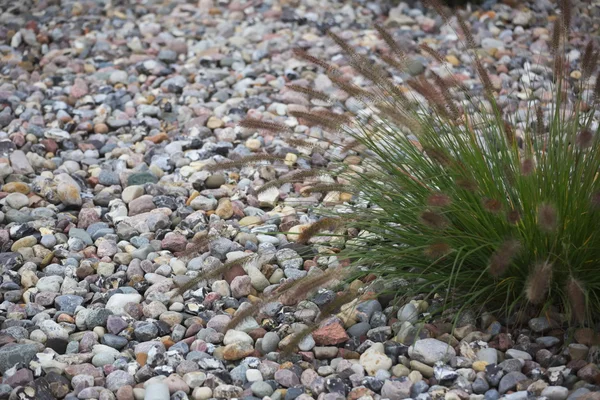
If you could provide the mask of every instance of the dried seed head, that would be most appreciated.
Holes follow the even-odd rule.
[[[338,218],[333,218],[325,217],[316,222],[312,224],[302,232],[299,236],[297,241],[302,244],[306,244],[313,237],[323,231],[330,230],[334,230],[341,224],[341,220]]]
[[[507,219],[510,224],[516,224],[521,220],[521,216],[519,212],[516,210],[510,210],[507,215]]]
[[[434,229],[445,229],[449,224],[448,219],[444,216],[434,212],[426,211],[421,214],[420,218],[422,223],[427,226]]]
[[[586,128],[577,134],[575,141],[578,147],[583,149],[591,147],[594,137],[594,136],[591,130]]]
[[[387,31],[379,24],[375,24],[375,28],[384,41],[385,41],[389,48],[394,54],[397,58],[398,57],[403,63],[406,57],[406,53],[393,38],[391,34]]]
[[[503,121],[504,125],[504,131],[507,141],[510,145],[514,145],[516,142],[515,138],[515,134],[511,125],[508,121],[505,120]]]
[[[497,213],[501,211],[502,209],[502,204],[499,200],[495,199],[484,199],[483,204],[484,209],[488,211],[493,213]]]
[[[461,189],[466,190],[470,192],[475,192],[477,189],[477,184],[472,180],[468,178],[460,178],[456,179],[456,183]]]
[[[422,49],[421,50],[428,54],[433,58],[437,60],[438,62],[443,64],[445,61],[444,57],[437,51],[430,46],[430,45],[426,43],[422,43],[418,46]]]
[[[452,164],[450,158],[443,150],[436,148],[431,147],[427,145],[423,145],[424,152],[429,158],[435,161],[439,164],[444,167],[448,167]]]
[[[321,126],[325,128],[329,129],[333,131],[337,131],[342,128],[342,126],[349,124],[350,120],[343,115],[328,111],[305,112],[301,111],[290,111],[289,114],[297,118],[299,118],[305,121],[310,125]]]
[[[447,9],[446,5],[439,0],[424,0],[423,3],[428,6],[434,9],[444,20],[444,22],[449,23],[449,22],[451,15],[449,11]]]
[[[427,205],[428,205],[432,207],[446,207],[451,204],[451,200],[450,197],[442,193],[434,193],[436,194],[431,194],[427,199]]]
[[[322,60],[316,57],[310,55],[303,49],[299,48],[295,48],[293,51],[294,55],[299,58],[321,67],[330,74],[335,75],[339,74],[339,70],[333,66]]]
[[[436,260],[446,255],[451,252],[451,247],[447,243],[443,242],[438,242],[432,244],[427,247],[424,251],[425,256],[432,260]]]
[[[431,74],[445,101],[445,104],[449,110],[454,121],[460,117],[460,112],[458,107],[455,103],[451,93],[450,88],[446,81],[433,71],[432,70]]]
[[[599,72],[596,77],[596,82],[594,88],[594,99],[599,102],[600,98],[600,72]]]
[[[595,52],[593,39],[590,39],[587,44],[584,51],[582,58],[581,66],[582,70],[582,78],[585,79],[589,78],[595,70],[598,57],[598,53]]]
[[[544,116],[542,108],[538,105],[536,108],[536,134],[539,136],[543,135],[544,133],[545,128],[544,123]]]
[[[526,176],[530,175],[533,171],[535,167],[535,164],[532,158],[526,158],[521,161],[521,171],[522,175]]]
[[[510,239],[503,242],[493,254],[490,258],[489,270],[491,275],[495,277],[499,277],[503,275],[518,254],[521,249],[521,245],[518,240]]]
[[[324,175],[328,175],[328,172],[326,170],[318,169],[312,169],[308,170],[298,170],[284,176],[279,179],[267,182],[257,189],[255,193],[262,193],[271,188],[278,187],[284,184],[289,183],[297,182],[305,179],[306,178]]]
[[[526,283],[526,296],[529,302],[533,304],[541,304],[545,299],[552,281],[552,265],[547,262],[543,262],[536,265],[531,272]]]
[[[353,189],[347,185],[341,184],[325,184],[321,185],[317,185],[309,187],[302,189],[302,192],[308,194],[314,193],[333,192],[349,192]]]
[[[590,203],[591,203],[593,208],[598,209],[600,208],[600,192],[596,192],[592,193],[592,198],[591,196]]]
[[[276,133],[285,132],[292,132],[291,128],[283,124],[275,122],[269,121],[258,120],[258,119],[247,118],[239,122],[239,126],[245,128],[268,131]]]
[[[565,35],[567,34],[570,28],[572,17],[571,8],[571,4],[570,0],[560,0],[559,4],[560,6],[561,14]]]
[[[468,50],[469,49],[475,49],[476,45],[475,41],[473,37],[471,28],[468,26],[466,22],[460,14],[461,13],[455,13],[456,18],[459,25],[465,38]]]
[[[205,166],[204,169],[211,172],[221,170],[241,167],[254,164],[265,161],[284,161],[284,158],[282,157],[266,154],[257,154],[238,159],[240,160],[228,161],[219,163]]]
[[[541,229],[546,232],[553,232],[557,228],[558,220],[557,212],[555,208],[551,205],[547,203],[540,204],[538,211],[538,223]]]
[[[555,56],[557,56],[559,47],[560,47],[561,39],[563,31],[563,27],[562,20],[561,18],[557,18],[554,22],[552,34],[552,38],[551,53]]]
[[[586,317],[586,298],[583,283],[571,276],[567,282],[567,293],[571,309],[572,314],[576,321],[580,323],[584,322]]]
[[[479,57],[476,57],[475,64],[478,75],[483,85],[484,90],[488,96],[493,96],[494,89],[489,75],[487,71],[484,67]]]
[[[328,95],[320,91],[299,85],[293,84],[289,84],[285,86],[291,90],[297,92],[302,93],[312,98],[328,102],[331,100]]]

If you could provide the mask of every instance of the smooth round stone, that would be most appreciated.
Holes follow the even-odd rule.
[[[158,383],[152,383],[145,387],[144,400],[170,400],[170,396],[168,384],[160,382]]]
[[[270,396],[274,391],[272,386],[266,382],[262,381],[256,381],[258,382],[254,382],[251,386],[252,393],[256,396],[260,398],[267,397],[265,396]]]
[[[10,207],[14,209],[20,209],[29,205],[29,199],[26,195],[21,193],[15,192],[16,193],[12,193],[5,197],[5,204]]]

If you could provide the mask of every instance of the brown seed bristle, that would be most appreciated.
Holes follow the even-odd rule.
[[[324,151],[324,149],[320,146],[318,142],[312,142],[302,139],[290,138],[286,138],[285,141],[287,143],[291,146],[299,147],[314,150],[312,151],[320,153]],[[331,143],[329,144],[337,145],[337,143]]]
[[[293,54],[299,58],[321,67],[328,73],[333,74],[339,74],[339,70],[333,66],[326,62],[316,57],[312,56],[306,52],[304,49],[298,48],[293,49]]]
[[[339,88],[345,92],[350,96],[358,98],[370,98],[373,96],[369,92],[353,84],[347,80],[339,76],[329,76],[330,80]]]
[[[591,204],[593,208],[598,209],[600,208],[600,193],[599,191],[595,191],[597,192],[592,193],[591,198]]]
[[[313,237],[323,231],[330,230],[335,230],[337,226],[339,226],[342,221],[338,218],[324,217],[312,224],[300,233],[298,237],[297,241],[302,244],[306,244]]]
[[[455,16],[465,38],[467,46],[467,48],[472,50],[476,48],[476,44],[472,34],[472,30],[471,29],[467,24],[460,13],[456,12]]]
[[[510,239],[503,242],[493,254],[490,258],[489,269],[491,275],[495,277],[499,277],[503,275],[518,254],[521,249],[521,245],[520,242],[514,239]]]
[[[502,204],[499,200],[495,199],[485,199],[483,202],[483,207],[488,211],[493,213],[497,213],[501,211],[502,209]]]
[[[241,167],[254,164],[259,162],[266,161],[284,161],[284,157],[277,156],[266,154],[257,154],[255,155],[247,156],[242,158],[238,160],[228,161],[210,165],[207,165],[203,168],[207,171],[211,172],[226,169]]]
[[[560,47],[561,39],[563,31],[562,18],[558,18],[554,21],[552,35],[551,51],[552,55],[557,56],[559,47]]]
[[[391,34],[383,27],[379,24],[375,24],[375,28],[379,34],[388,46],[389,48],[394,54],[397,57],[403,62],[406,57],[406,53],[393,38]]]
[[[349,192],[353,189],[347,185],[341,184],[325,184],[323,185],[317,185],[310,187],[308,187],[302,190],[305,193],[309,194],[313,193],[334,192]]]
[[[460,113],[459,109],[455,103],[451,93],[450,88],[447,82],[436,73],[431,70],[431,74],[436,84],[439,88],[445,101],[445,104],[449,109],[453,119],[457,119],[460,117]]]
[[[594,71],[596,67],[597,53],[595,52],[593,39],[590,39],[587,44],[583,53],[581,65],[582,75],[582,79],[586,79],[590,77]]]
[[[526,283],[526,296],[529,302],[537,305],[542,303],[545,299],[552,281],[552,265],[547,262],[543,262],[537,264],[530,273]]]
[[[225,263],[221,266],[215,269],[209,270],[198,275],[178,288],[176,294],[183,295],[186,291],[191,289],[199,283],[204,280],[211,279],[216,277],[233,267],[239,265],[243,265],[247,261],[253,257],[253,255],[248,255],[236,260]]]
[[[533,171],[535,167],[535,164],[533,160],[529,158],[528,158],[521,160],[521,171],[522,175],[526,176],[530,175]]]
[[[560,0],[559,4],[560,6],[562,20],[563,24],[563,28],[565,32],[565,35],[569,30],[571,25],[572,15],[571,4],[570,0]]]
[[[576,144],[578,147],[583,149],[591,147],[592,143],[594,139],[594,135],[590,129],[585,128],[580,132],[577,135],[575,140]]]
[[[489,96],[493,96],[494,89],[491,80],[487,71],[484,67],[479,57],[476,57],[475,64],[478,75],[483,85],[485,93]]]
[[[505,136],[507,140],[510,145],[515,145],[516,141],[516,138],[512,127],[508,121],[504,120],[503,122],[504,124],[504,130]]]
[[[297,92],[302,93],[312,98],[328,102],[331,100],[328,95],[320,91],[299,85],[293,84],[289,84],[285,86],[291,90]]]
[[[446,207],[450,205],[451,201],[450,197],[442,193],[437,193],[430,195],[427,199],[427,205],[434,207]]]
[[[405,67],[402,63],[398,61],[392,56],[384,54],[383,53],[380,57],[383,61],[391,67],[394,68],[399,71],[404,71]]]
[[[558,218],[556,209],[551,205],[547,203],[540,204],[538,211],[538,224],[541,230],[548,232],[552,232],[556,229],[558,222]]]
[[[425,256],[432,260],[436,260],[443,257],[451,252],[451,246],[444,242],[438,242],[432,244],[427,247],[424,251]]]
[[[443,150],[434,148],[427,145],[423,145],[423,149],[425,154],[431,159],[435,161],[444,167],[448,167],[452,164],[451,159]]]
[[[240,121],[239,126],[246,128],[252,129],[263,130],[272,132],[276,133],[285,132],[291,132],[291,128],[283,124],[275,122],[269,121],[258,120],[258,119],[247,118]]]
[[[507,215],[507,219],[510,224],[516,224],[521,220],[521,216],[519,212],[520,211],[514,210],[510,210]]]
[[[544,116],[542,108],[538,105],[536,108],[536,134],[539,136],[543,135],[545,130],[544,121]]]
[[[560,55],[561,56],[555,56],[554,59],[554,73],[556,80],[557,80],[561,79],[564,75],[565,71],[565,67],[566,61],[564,56]],[[558,94],[564,97],[563,92],[564,91],[560,91]]]
[[[438,62],[443,64],[445,61],[444,57],[438,52],[429,45],[429,44],[425,43],[421,43],[419,46],[424,52],[428,54],[433,58],[437,60]]]
[[[421,222],[431,228],[436,229],[442,229],[446,228],[449,224],[448,219],[444,216],[440,214],[433,212],[429,211],[425,211],[420,215]]]
[[[444,3],[443,3],[439,0],[424,0],[423,3],[428,6],[434,9],[444,20],[444,22],[449,23],[449,22],[451,15],[448,11]]]
[[[295,117],[303,120],[312,125],[319,126],[329,129],[333,131],[338,131],[344,125],[348,124],[349,120],[345,116],[328,111],[313,112],[295,111],[290,111],[289,114]]]
[[[583,283],[571,276],[567,283],[567,293],[570,304],[572,314],[576,321],[580,323],[584,322],[586,318],[586,298]]]
[[[594,97],[595,101],[599,101],[600,99],[600,71],[596,76],[596,80],[594,88]]]
[[[295,171],[280,178],[281,179],[272,180],[263,184],[260,188],[256,189],[256,194],[262,193],[271,188],[277,187],[287,183],[291,183],[300,181],[306,178],[325,175],[329,175],[328,171],[320,169],[311,169],[309,170],[305,170]]]
[[[456,181],[457,187],[458,185],[461,189],[466,190],[471,192],[475,192],[478,188],[476,183],[472,180],[468,178],[457,178]]]

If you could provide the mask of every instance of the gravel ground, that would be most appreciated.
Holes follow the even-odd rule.
[[[429,305],[418,298],[400,305],[381,298],[346,305],[344,316],[329,318],[286,359],[279,352],[294,332],[300,332],[337,293],[324,289],[300,304],[275,300],[225,333],[229,318],[283,283],[339,265],[331,246],[320,242],[308,247],[295,242],[297,235],[273,234],[277,232],[298,232],[317,218],[312,211],[319,203],[349,200],[342,193],[302,196],[310,180],[257,194],[254,189],[293,170],[325,167],[338,152],[292,147],[280,138],[235,126],[245,116],[285,122],[296,134],[327,150],[327,133],[301,124],[287,113],[331,106],[284,88],[289,83],[312,86],[333,95],[351,111],[359,104],[336,89],[324,73],[293,56],[291,50],[299,45],[324,60],[340,61],[339,51],[323,34],[330,27],[361,49],[373,53],[385,48],[373,29],[373,22],[382,22],[407,49],[411,59],[409,71],[396,77],[401,80],[430,71],[454,75],[477,92],[471,61],[457,41],[456,32],[418,4],[389,7],[380,2],[312,0],[283,1],[43,1],[0,2],[0,297],[0,399],[143,399],[148,400],[229,398],[302,400],[373,399],[600,399],[599,331],[585,327],[565,336],[560,315],[531,319],[525,328],[512,329],[489,315],[476,319],[466,313],[456,327],[444,322],[422,323]],[[503,105],[520,122],[525,121],[526,99],[549,100],[551,75],[544,66],[549,58],[549,23],[556,14],[556,3],[540,0],[515,8],[489,0],[466,14]],[[578,61],[586,33],[598,33],[600,10],[596,1],[577,6],[570,61]],[[208,173],[206,165],[257,153],[280,155],[287,161]],[[255,253],[253,260],[178,296],[175,290],[199,273]],[[180,255],[194,239],[208,233],[213,239],[210,248],[186,258]],[[417,44],[426,42],[446,57],[444,65],[421,54]]]

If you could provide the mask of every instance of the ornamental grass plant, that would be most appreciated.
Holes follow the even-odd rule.
[[[598,52],[592,40],[582,52],[581,66],[575,68],[566,55],[571,14],[568,2],[563,0],[551,34],[552,63],[540,57],[537,73],[552,77],[552,101],[544,102],[534,98],[524,82],[521,87],[526,114],[509,112],[476,47],[470,28],[463,18],[435,2],[430,2],[447,24],[456,28],[472,61],[479,83],[468,88],[453,75],[431,72],[405,81],[397,80],[410,59],[391,34],[378,26],[377,30],[387,47],[376,59],[357,50],[333,30],[329,33],[332,43],[340,47],[344,56],[334,64],[313,56],[302,49],[295,49],[295,55],[322,70],[337,87],[360,104],[358,113],[348,111],[329,93],[323,93],[317,88],[292,86],[288,88],[333,106],[292,113],[303,125],[318,126],[330,133],[327,151],[340,159],[334,168],[297,171],[265,185],[259,192],[278,189],[282,184],[312,181],[301,193],[330,195],[344,202],[325,203],[315,211],[321,219],[295,236],[300,243],[325,242],[344,243],[337,254],[342,266],[293,282],[287,282],[233,319],[234,324],[278,295],[302,294],[343,279],[382,282],[380,293],[406,297],[415,296],[440,303],[439,313],[450,310],[454,318],[464,311],[489,312],[510,324],[537,315],[551,315],[565,324],[590,324],[600,320],[600,184],[598,177],[600,158],[598,107],[600,100],[600,78],[597,74]],[[247,119],[240,124],[243,129],[276,132],[290,144],[317,152],[326,150],[278,121]],[[284,161],[267,154],[215,165],[213,169],[257,163]],[[440,63],[444,58],[426,44],[420,49]],[[336,304],[323,312],[336,313],[342,304]],[[353,299],[359,292],[347,291]]]

